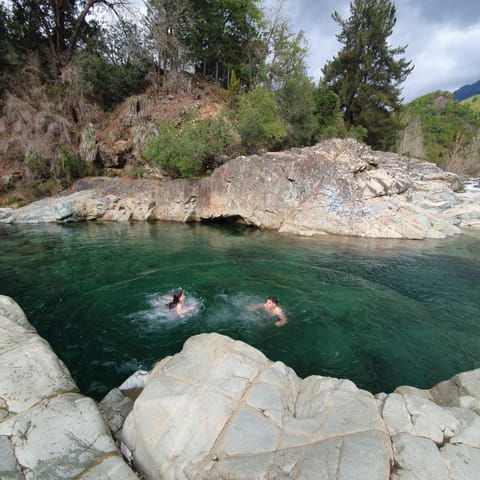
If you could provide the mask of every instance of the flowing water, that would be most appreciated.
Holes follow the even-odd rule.
[[[371,392],[390,392],[397,386],[407,384],[426,389],[459,372],[480,367],[480,231],[437,241],[393,241],[335,237],[301,238],[224,225],[188,225],[169,223],[101,224],[92,222],[72,225],[0,226],[0,293],[13,297],[25,311],[28,318],[68,367],[82,392],[98,399],[139,368],[149,369],[161,358],[180,351],[185,340],[198,333],[218,332],[254,345],[272,360],[282,360],[302,377],[314,374],[347,378]],[[264,301],[266,295],[277,295],[290,321],[285,327],[278,328],[260,311],[249,311],[248,306]],[[165,305],[173,291],[180,287],[187,293],[187,303],[196,307],[194,312],[178,318]]]

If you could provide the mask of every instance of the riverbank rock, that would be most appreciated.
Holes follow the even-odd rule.
[[[151,371],[145,388],[136,401],[123,427],[122,438],[134,456],[136,466],[146,477],[167,479],[202,478],[206,479],[317,478],[347,479],[360,478],[373,480],[388,478],[392,457],[389,435],[372,394],[358,389],[351,381],[317,377],[300,380],[293,371],[282,363],[269,361],[262,353],[246,344],[217,334],[195,336],[187,341],[181,353],[163,360]]]
[[[358,388],[350,381],[317,376],[300,379],[291,369],[280,362],[272,362],[251,346],[218,334],[202,334],[189,339],[180,353],[159,362],[149,374],[142,392],[134,402],[119,435],[132,454],[136,466],[147,478],[178,479],[313,479],[322,478],[335,480],[418,479],[473,480],[480,470],[480,370],[463,373],[429,390],[402,387],[390,394],[373,395]]]
[[[225,219],[276,231],[301,235],[315,235],[328,234],[386,238],[404,238],[408,239],[441,238],[458,233],[464,227],[480,227],[480,195],[473,192],[460,193],[461,181],[455,174],[443,171],[434,164],[390,153],[372,151],[369,147],[349,139],[333,139],[311,147],[233,159],[215,170],[208,178],[164,181],[113,179],[83,179],[77,182],[72,193],[35,203],[15,210],[7,209],[0,210],[0,221],[10,223],[62,222],[97,219],[114,221],[157,220],[189,222]]]
[[[0,294],[0,479],[88,479],[113,478],[121,480],[133,480],[138,478],[123,460],[94,400],[80,394],[67,369],[53,352],[47,342],[40,337],[29,323],[20,307],[10,298]]]

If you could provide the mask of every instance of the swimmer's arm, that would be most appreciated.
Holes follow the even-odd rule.
[[[250,305],[245,308],[249,311],[254,311],[264,307],[264,304],[260,303],[257,303],[259,304]]]
[[[186,307],[181,307],[176,309],[176,311],[178,315],[182,315],[191,311],[195,310],[195,307],[193,306],[190,306]]]
[[[278,308],[277,308],[275,312],[275,314],[279,319],[273,324],[278,327],[284,326],[287,322],[288,324],[288,320],[282,309]]]

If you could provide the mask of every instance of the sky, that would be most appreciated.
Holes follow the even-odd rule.
[[[480,0],[394,0],[397,21],[392,35],[388,40],[392,47],[407,46],[404,57],[416,67],[401,86],[405,103],[425,94],[438,90],[454,91],[464,85],[473,84],[480,80]],[[307,61],[309,68],[308,73],[316,83],[321,77],[321,69],[326,62],[334,57],[343,46],[335,39],[341,28],[330,16],[334,11],[338,11],[343,19],[350,17],[350,0],[283,0],[284,4],[282,14],[289,22],[291,30],[296,33],[302,29],[311,49]],[[277,0],[263,0],[265,9],[273,8],[278,4]]]

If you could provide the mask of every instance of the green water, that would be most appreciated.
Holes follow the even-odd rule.
[[[283,361],[303,377],[313,374],[349,378],[360,387],[375,392],[390,392],[399,385],[407,384],[427,388],[462,371],[480,367],[480,231],[440,241],[397,241],[336,238],[302,238],[218,225],[189,225],[162,223],[112,224],[85,223],[76,225],[0,226],[0,293],[13,297],[25,311],[31,322],[66,364],[83,393],[99,398],[139,368],[149,369],[164,356],[178,352],[188,337],[203,332],[217,332],[245,341],[263,351],[270,359]],[[285,327],[278,328],[260,312],[248,312],[247,306],[262,301],[266,295],[277,295],[290,321]],[[187,292],[187,301],[197,307],[197,313],[178,318],[166,310],[163,298],[179,286]]]

